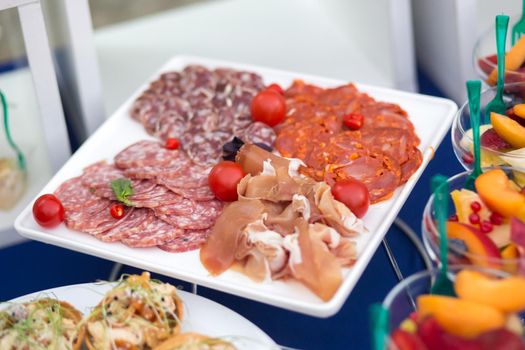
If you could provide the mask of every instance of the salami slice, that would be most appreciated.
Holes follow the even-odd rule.
[[[88,207],[94,212],[98,211],[103,208],[106,203],[102,201],[87,188],[82,185],[82,177],[76,177],[63,182],[55,192],[55,194],[67,211],[74,211],[83,207]]]
[[[119,223],[116,226],[109,230],[100,234],[95,237],[105,242],[116,242],[121,240],[138,231],[143,227],[154,220],[155,220],[155,216],[152,210],[138,208],[140,209],[133,209],[133,212],[124,220],[121,219]]]
[[[266,124],[259,122],[254,122],[244,130],[243,136],[240,137],[247,143],[262,143],[269,146],[273,145],[275,141],[276,136],[274,130]]]
[[[169,164],[173,158],[178,156],[179,151],[175,150],[169,150],[163,147],[159,142],[145,140],[132,144],[115,156],[114,161],[116,166],[121,169],[142,167],[151,166],[161,166]]]
[[[183,199],[175,203],[163,204],[154,208],[155,213],[157,216],[168,215],[189,215],[194,212],[196,208],[195,203],[191,200],[184,197]]]
[[[163,186],[157,186],[155,190],[151,191],[151,193],[147,195],[142,193],[139,197],[134,195],[129,197],[129,198],[135,207],[154,208],[163,205],[178,203],[182,201],[181,196],[169,190]]]
[[[173,226],[166,222],[157,218],[156,218],[151,222],[143,223],[139,229],[122,239],[122,243],[134,248],[142,248],[158,246],[170,241],[185,231],[181,229]]]
[[[211,168],[195,165],[187,166],[174,172],[167,172],[157,177],[156,181],[157,183],[165,186],[175,192],[180,188],[198,188],[207,185],[208,181],[208,175]]]
[[[162,214],[156,215],[163,220],[177,227],[190,230],[190,229],[197,230],[207,229],[213,225],[216,219],[220,214],[222,210],[222,203],[216,200],[214,200],[207,202],[195,202],[195,209],[190,215]]]
[[[215,198],[215,196],[207,184],[205,186],[193,188],[173,188],[170,190],[185,198],[190,199],[194,201],[209,201]]]
[[[159,248],[165,251],[173,253],[178,253],[190,251],[198,249],[205,243],[211,232],[211,229],[207,229],[203,230],[185,230],[184,233],[178,236],[172,240],[164,244],[159,246]]]

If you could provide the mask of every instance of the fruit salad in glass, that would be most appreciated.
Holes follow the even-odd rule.
[[[497,62],[495,28],[492,26],[483,32],[475,44],[473,52],[474,67],[479,77],[486,83],[491,86],[496,85],[497,75]],[[505,83],[525,82],[525,39],[522,37],[513,44],[512,41],[511,29],[516,22],[521,17],[511,16],[508,28],[505,47],[506,48],[505,63]]]
[[[431,295],[430,288],[438,274],[438,270],[420,272],[409,277],[400,283],[388,294],[383,303],[383,307],[389,311],[389,323],[390,335],[387,340],[387,350],[525,350],[523,322],[523,311],[525,311],[525,278],[520,276],[510,276],[499,271],[460,266],[451,266],[449,276],[454,285],[455,296]]]
[[[470,172],[461,173],[448,179],[449,191],[449,217],[446,224],[448,240],[448,259],[450,264],[470,264],[485,268],[497,269],[508,273],[525,275],[525,192],[516,180],[516,173],[512,168],[506,167],[499,168],[484,168],[482,173],[476,180],[473,188],[466,188],[467,178]],[[429,254],[434,261],[439,261],[439,240],[432,195],[424,210],[422,223],[423,241]]]
[[[511,166],[518,170],[525,172],[525,100],[520,96],[504,91],[504,101],[507,106],[505,114],[492,113],[488,115],[483,114],[481,118],[480,133],[481,167],[505,165]],[[458,112],[452,126],[451,134],[454,151],[461,164],[467,169],[472,169],[474,161],[473,153],[473,138],[470,120],[470,113],[468,102],[465,102]],[[496,94],[496,88],[489,88],[482,93],[480,99],[481,111],[484,111],[486,106]],[[507,90],[512,91],[519,89],[525,90],[525,81],[524,83],[506,84]],[[520,184],[525,185],[525,174]]]

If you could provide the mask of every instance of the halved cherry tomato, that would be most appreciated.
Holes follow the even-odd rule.
[[[266,88],[268,90],[272,90],[284,96],[284,91],[281,86],[275,83],[273,83]]]
[[[260,92],[252,99],[251,108],[252,119],[255,121],[260,121],[270,126],[274,126],[284,120],[286,113],[285,98],[276,91],[267,89]]]
[[[180,140],[176,138],[167,138],[165,142],[165,148],[172,150],[178,149],[180,145]]]
[[[337,181],[332,187],[332,193],[335,199],[344,204],[359,218],[363,217],[367,211],[370,203],[369,196],[369,192],[365,184],[357,180],[349,178],[347,179]]]
[[[364,121],[364,116],[358,113],[350,113],[343,116],[343,123],[351,130],[358,130],[363,127]]]
[[[125,213],[125,209],[123,205],[118,203],[115,203],[110,206],[110,214],[113,218],[118,219],[122,218],[123,217]]]
[[[58,225],[64,221],[65,212],[63,207],[59,199],[55,195],[51,194],[44,194],[37,199],[34,204],[32,209],[34,217],[38,224],[43,227],[50,228]]]
[[[226,201],[232,201],[237,200],[238,196],[237,191],[237,185],[245,175],[245,174],[241,166],[237,163],[230,161],[222,161],[213,167],[208,177],[208,182],[211,190],[219,200]]]

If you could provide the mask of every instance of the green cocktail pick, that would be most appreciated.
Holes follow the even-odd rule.
[[[4,129],[7,141],[10,146],[16,154],[17,158],[17,162],[19,169],[25,173],[26,169],[26,163],[24,154],[16,144],[13,139],[10,132],[9,123],[9,118],[7,101],[4,93],[0,91],[0,98],[2,105],[3,113]]]
[[[474,159],[474,168],[467,178],[465,187],[470,190],[474,190],[474,183],[476,179],[482,172],[481,168],[480,139],[480,99],[481,81],[467,81],[467,89],[471,124],[473,135]]]
[[[525,34],[525,0],[523,0],[522,5],[522,16],[518,22],[513,26],[512,31],[512,45],[514,46],[515,43],[520,39],[523,34]]]
[[[432,179],[432,188],[434,196],[434,209],[437,220],[440,243],[440,253],[441,267],[438,276],[430,290],[431,294],[446,295],[451,296],[455,295],[453,285],[447,276],[448,268],[448,242],[446,226],[448,211],[448,198],[449,192],[447,178],[441,175],[435,175]]]
[[[372,304],[370,308],[371,331],[372,333],[372,350],[382,350],[386,349],[386,343],[388,332],[388,323],[389,311],[380,304]]]
[[[490,123],[490,113],[493,112],[501,114],[505,114],[506,106],[503,100],[504,81],[505,71],[505,44],[509,17],[505,15],[498,15],[496,18],[496,33],[497,55],[498,70],[497,85],[497,89],[496,94],[492,101],[489,102],[485,108],[484,119],[485,124]]]

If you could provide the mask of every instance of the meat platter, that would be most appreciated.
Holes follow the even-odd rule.
[[[55,193],[65,207],[65,224],[46,229],[35,222],[30,204],[17,219],[14,227],[25,237],[149,270],[272,305],[320,317],[331,316],[341,308],[450,126],[457,107],[449,100],[300,74],[196,57],[178,56],[173,58],[111,116],[82,146],[44,188],[40,194]],[[240,138],[244,144],[236,155],[247,174],[237,187],[239,199],[229,204],[223,203],[213,186],[207,187],[211,169]],[[263,231],[280,242],[279,251],[259,264],[254,252],[223,246],[229,231],[239,231],[241,226],[231,226],[239,211],[249,207],[252,214],[258,210],[263,214],[243,223],[242,229],[253,228],[249,247],[261,246],[253,240]],[[250,101],[272,82],[286,88],[287,118],[272,127],[250,118]],[[365,185],[372,204],[361,220],[332,197],[329,186],[346,177],[356,177]],[[336,276],[328,281],[304,277],[313,270],[320,272],[319,266],[300,269],[301,251],[297,258],[293,246],[308,236],[329,235],[322,250],[312,249],[311,254],[321,254],[337,271]],[[288,197],[261,190],[260,183],[287,183],[283,191],[297,190]],[[345,109],[357,105],[364,118],[347,120]],[[295,226],[282,221],[283,214],[306,204],[293,215]],[[257,171],[250,167],[252,154],[263,155]],[[341,220],[326,220],[330,210],[336,210]],[[213,96],[201,86],[213,81]],[[243,273],[233,267],[234,261],[243,264]],[[317,288],[322,281],[334,288]],[[198,84],[184,91],[185,84]],[[270,220],[277,224],[268,229]],[[284,237],[275,236],[280,229]],[[303,260],[309,260],[303,249]],[[119,207],[121,216],[114,216]],[[328,246],[332,255],[325,255]]]

